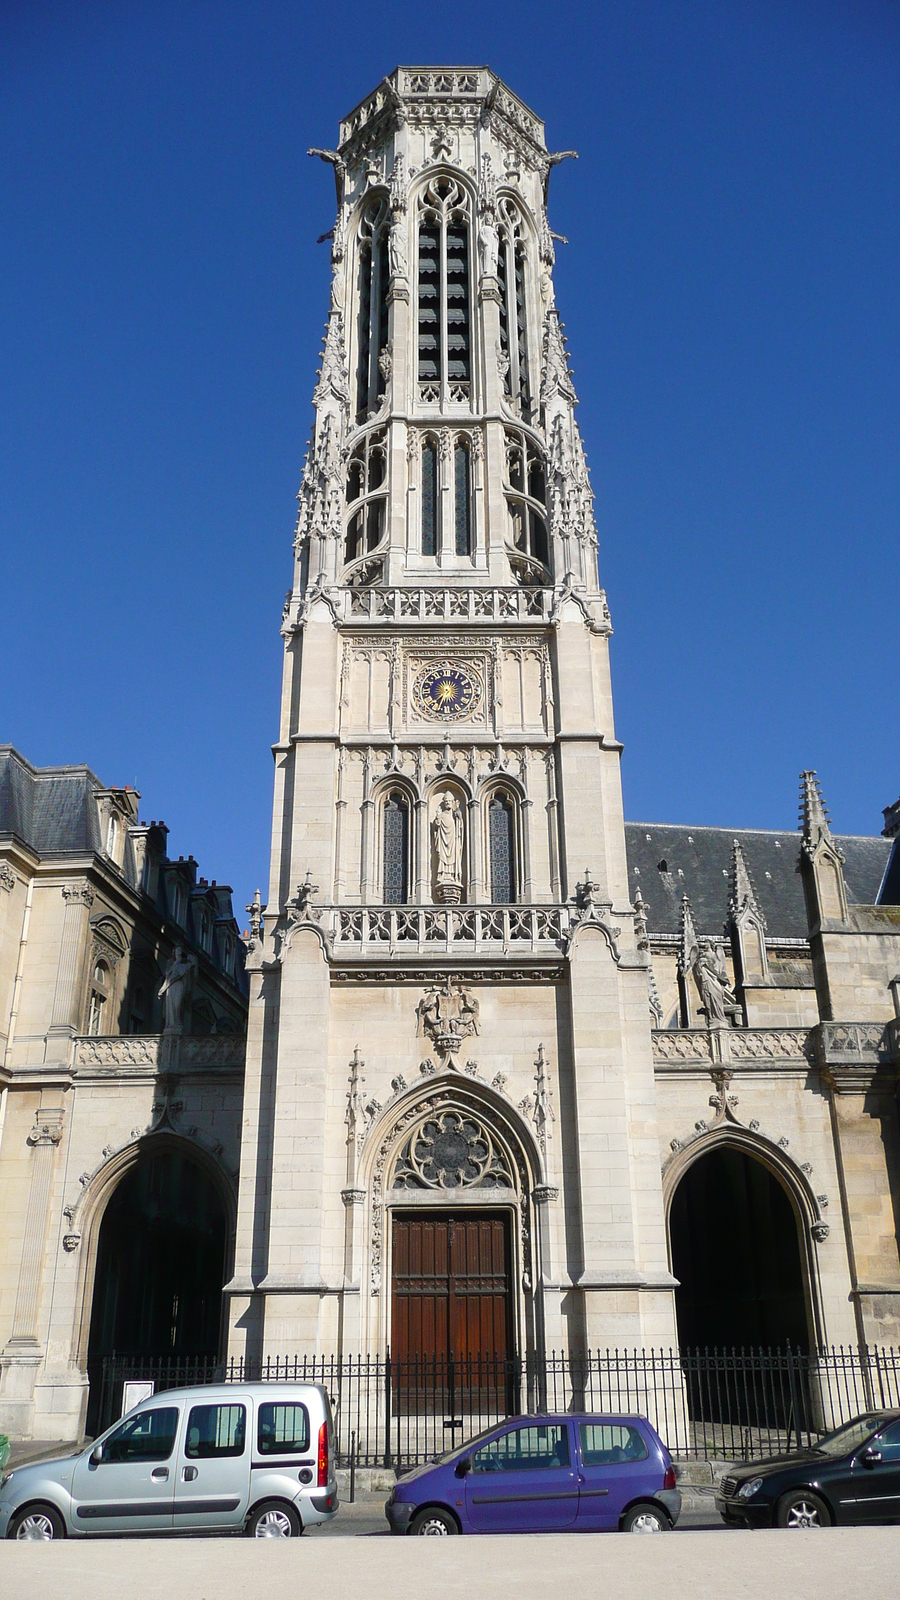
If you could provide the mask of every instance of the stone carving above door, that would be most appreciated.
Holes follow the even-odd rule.
[[[456,1053],[466,1039],[479,1032],[479,1002],[469,989],[455,986],[449,977],[444,985],[428,990],[416,1008],[418,1022],[417,1036],[430,1038],[440,1056],[448,1057]]]
[[[448,1108],[430,1117],[415,1130],[402,1148],[393,1175],[393,1188],[399,1189],[514,1188],[513,1177],[506,1157],[492,1142],[490,1135],[481,1123],[470,1114]]]

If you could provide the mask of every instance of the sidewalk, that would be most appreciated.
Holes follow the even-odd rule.
[[[520,1600],[558,1600],[563,1592],[586,1598],[615,1594],[618,1600],[685,1600],[804,1600],[892,1600],[900,1588],[900,1528],[830,1530],[816,1533],[734,1532],[719,1539],[700,1532],[650,1538],[609,1535],[502,1536],[445,1540],[374,1538],[325,1539],[310,1537],[284,1543],[229,1539],[113,1540],[37,1545],[10,1543],[0,1544],[0,1593],[9,1600],[167,1600],[289,1600],[308,1593],[344,1600],[395,1600],[410,1593],[423,1600],[479,1600],[502,1584]]]

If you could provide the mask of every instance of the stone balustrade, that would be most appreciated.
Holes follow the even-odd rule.
[[[573,913],[568,906],[523,906],[371,907],[332,908],[333,951],[355,950],[401,956],[453,951],[520,954],[564,947]]]
[[[74,1040],[74,1065],[76,1070],[128,1068],[172,1069],[209,1068],[234,1069],[244,1067],[246,1040],[242,1037],[225,1035],[187,1036],[152,1034],[153,1035],[81,1036]]]

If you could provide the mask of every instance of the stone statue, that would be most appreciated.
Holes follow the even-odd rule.
[[[728,1019],[741,1011],[735,994],[728,982],[727,970],[722,958],[711,941],[704,940],[700,945],[694,966],[694,971],[700,990],[709,1028],[720,1028],[728,1025]]]
[[[198,964],[195,955],[186,955],[179,945],[166,969],[163,981],[157,996],[164,1001],[164,1023],[166,1032],[182,1032],[184,1006],[194,984]]]
[[[440,901],[453,904],[459,902],[462,886],[463,822],[458,802],[446,791],[441,800],[432,825],[433,841],[437,859],[436,872],[436,898]]]
[[[401,217],[396,215],[390,227],[388,241],[390,273],[392,277],[406,277],[408,271],[405,240],[405,228]]]
[[[497,227],[495,222],[490,214],[486,213],[481,216],[478,231],[478,241],[480,253],[482,275],[496,277],[498,269],[499,247],[499,236]]]
[[[479,1032],[480,1003],[468,989],[455,987],[449,978],[443,987],[430,989],[416,1007],[418,1036],[430,1038],[440,1054],[446,1055],[455,1052],[465,1039]]]

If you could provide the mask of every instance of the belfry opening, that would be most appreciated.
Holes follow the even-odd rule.
[[[104,1359],[113,1355],[137,1358],[217,1358],[219,1352],[227,1228],[225,1209],[216,1186],[201,1165],[179,1151],[165,1150],[144,1157],[121,1179],[105,1210],[100,1227],[89,1340],[90,1401],[87,1423],[89,1433],[96,1426],[101,1398]]]
[[[680,1283],[675,1295],[679,1343],[682,1349],[810,1348],[809,1321],[797,1217],[785,1187],[767,1165],[744,1150],[723,1145],[698,1158],[680,1180],[670,1207],[671,1270]]]

